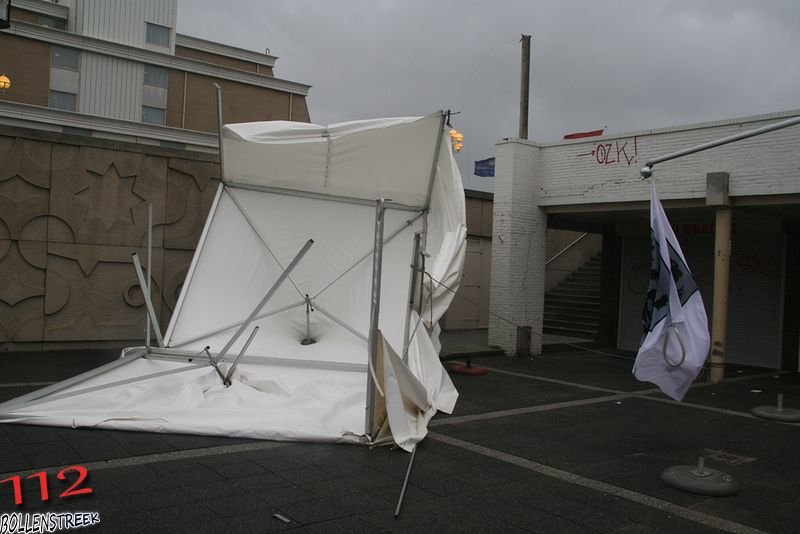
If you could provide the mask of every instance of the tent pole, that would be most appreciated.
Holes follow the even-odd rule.
[[[277,280],[251,313],[247,318],[239,327],[233,336],[227,343],[219,353],[216,360],[221,361],[231,347],[248,327],[273,295],[313,244],[313,239],[309,239],[303,246],[291,262],[285,269]]]
[[[443,137],[446,118],[446,113],[441,112],[440,122],[431,168],[424,209],[429,211],[430,207],[434,181],[437,173],[438,163]]]
[[[224,166],[223,139],[222,141],[223,133],[223,124],[222,101],[222,87],[217,83],[212,81],[212,84],[216,90],[217,118],[218,122],[218,139],[220,163],[220,179],[223,183],[225,181]]]
[[[143,351],[134,355],[119,358],[101,366],[60,382],[45,387],[7,401],[0,404],[0,414],[7,413],[28,402],[34,401],[47,395],[61,391],[68,388],[82,383],[90,379],[127,364],[144,357],[147,353]]]
[[[331,313],[327,311],[317,303],[315,306],[315,310],[319,312],[347,330],[355,336],[365,342],[369,343],[368,337],[359,332],[348,324],[341,320]]]
[[[233,362],[230,368],[223,381],[225,386],[230,386],[233,373],[247,349],[248,349],[259,329],[259,326],[255,326],[253,330],[239,353]]]
[[[370,368],[375,371],[377,363],[378,333],[380,309],[381,280],[385,205],[385,199],[381,198],[376,201],[376,211],[374,241],[373,268],[372,277],[372,293],[368,347],[368,363]],[[374,423],[375,405],[374,401],[375,391],[375,385],[373,381],[372,374],[368,373],[367,380],[366,421],[366,433],[371,439],[374,432]]]
[[[180,341],[171,345],[172,348],[177,348],[228,330],[237,327],[243,323],[239,321],[215,329]],[[303,300],[292,304],[263,313],[256,316],[255,320],[258,320],[269,317],[300,306],[304,304]]]
[[[147,310],[150,316],[159,345],[163,347],[164,345],[164,341],[158,323],[150,296],[147,291],[148,284],[144,276],[139,258],[137,253],[132,254],[132,259],[139,283],[143,293]]]
[[[409,323],[414,303],[414,297],[418,266],[418,261],[420,254],[421,233],[417,232],[414,236],[414,241],[412,253],[411,273],[409,287],[409,301],[405,319],[403,343],[403,358],[407,363],[407,353],[410,340],[409,335],[410,327]]]
[[[218,187],[201,234],[194,254],[184,281],[184,289],[189,287],[193,278],[198,262],[200,254],[205,246],[212,221],[215,217],[224,188],[224,184],[220,183]],[[169,344],[177,321],[182,309],[187,292],[182,290],[179,296],[166,332],[165,337],[167,344]]]
[[[410,477],[418,446],[418,444],[416,444],[413,449],[403,484],[396,508],[394,516],[396,518],[399,516]]]
[[[152,203],[148,203],[147,208],[147,284],[146,291],[152,298],[152,216]],[[146,329],[145,346],[149,349],[151,341],[151,325],[149,313],[146,313]]]
[[[423,236],[422,249],[427,248],[428,218],[428,214],[430,207],[432,197],[433,187],[438,168],[438,162],[440,154],[443,136],[447,118],[446,112],[442,111],[441,114],[439,128],[433,157],[424,208],[423,229]]]

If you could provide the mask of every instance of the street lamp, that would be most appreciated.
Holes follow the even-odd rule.
[[[11,81],[6,75],[2,74],[4,75],[0,75],[0,94],[4,94],[6,89],[10,88],[12,84],[11,85]]]
[[[462,141],[463,143],[464,138],[463,134],[452,128],[449,132],[449,136],[450,136],[453,149],[456,152],[460,152],[463,147]]]

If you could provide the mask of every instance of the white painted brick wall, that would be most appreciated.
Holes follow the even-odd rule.
[[[542,206],[550,206],[633,201],[646,201],[649,197],[649,184],[639,179],[639,171],[648,160],[705,142],[753,129],[799,115],[800,111],[784,113],[612,136],[580,141],[541,144]],[[706,191],[706,174],[710,172],[728,172],[730,176],[730,196],[792,194],[800,192],[800,126],[791,127],[656,165],[654,174],[661,199],[681,199],[704,198]]]
[[[541,338],[544,292],[544,273],[546,226],[546,215],[537,203],[541,192],[540,148],[533,143],[523,140],[513,139],[497,144],[493,219],[492,272],[490,310],[506,320],[490,315],[489,344],[500,346],[507,354],[515,354],[517,347],[517,328],[508,321],[518,325],[531,327],[531,354],[541,353]]]

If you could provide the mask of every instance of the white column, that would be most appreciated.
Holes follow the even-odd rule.
[[[509,355],[516,355],[518,344],[518,329],[497,315],[520,326],[531,327],[530,354],[541,354],[541,341],[544,301],[545,251],[547,216],[538,204],[541,194],[540,149],[535,143],[525,140],[512,138],[498,143],[496,147],[496,161],[493,217],[492,272],[490,307],[489,343],[500,347]]]

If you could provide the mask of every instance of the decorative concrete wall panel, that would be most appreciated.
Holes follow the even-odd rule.
[[[69,228],[69,233],[63,228],[55,229],[53,234],[48,235],[49,241],[67,241],[71,233],[74,243],[136,246],[142,244],[147,234],[147,203],[153,203],[153,225],[163,224],[166,181],[166,158],[137,153],[108,150],[91,147],[79,147],[56,145],[53,151],[54,166],[50,212]]]
[[[45,242],[25,241],[13,241],[0,239],[0,313],[0,342],[41,342],[43,334],[43,306],[45,291],[45,272],[44,268],[46,249]]]
[[[164,246],[173,249],[194,250],[201,234],[208,213],[219,184],[219,165],[214,163],[171,158],[169,162],[167,185],[166,225],[164,232]]]
[[[0,141],[0,219],[0,238],[38,240],[44,241],[46,237],[45,225],[36,220],[47,216],[48,211],[50,180],[49,162],[50,158],[50,144],[22,139],[3,137]]]
[[[145,311],[144,301],[131,260],[131,252],[137,252],[145,265],[146,251],[139,247],[53,243],[48,245],[47,266],[46,311],[44,341],[129,340],[144,339]],[[153,275],[155,280],[153,292],[154,307],[158,310],[161,306],[160,289],[161,266],[163,261],[163,251],[156,248],[153,252]]]

